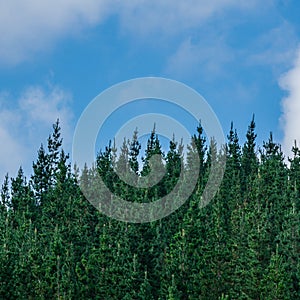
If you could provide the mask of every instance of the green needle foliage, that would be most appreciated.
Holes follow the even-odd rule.
[[[186,150],[181,143],[172,138],[167,151],[163,149],[154,128],[150,134],[145,153],[141,153],[141,146],[136,128],[130,141],[125,139],[119,152],[113,143],[109,143],[105,149],[99,151],[95,165],[92,169],[72,170],[68,155],[63,150],[59,121],[54,124],[46,146],[41,145],[29,180],[20,168],[15,178],[5,177],[0,193],[0,299],[158,299],[162,300],[203,299],[300,299],[300,151],[296,143],[292,149],[292,157],[286,159],[272,135],[258,150],[256,143],[254,115],[246,133],[245,141],[242,145],[232,123],[227,137],[226,154],[227,162],[223,181],[216,195],[207,206],[200,208],[202,194],[208,180],[213,158],[219,156],[215,140],[208,142],[200,122]],[[85,197],[78,186],[83,186],[87,196],[106,199],[108,193],[93,180],[98,172],[111,193],[115,194],[127,201],[142,203],[155,201],[170,193],[179,181],[182,169],[190,176],[199,176],[195,188],[186,202],[173,213],[158,221],[142,224],[126,223],[109,218],[94,207]],[[195,154],[199,156],[199,174],[195,174],[193,167]],[[155,181],[154,186],[135,187],[141,182],[145,184]],[[161,178],[152,170],[165,170]],[[108,202],[100,201],[97,205],[106,206]],[[187,184],[191,177],[183,177]],[[179,195],[174,194],[174,203]],[[152,160],[153,155],[161,158]]]

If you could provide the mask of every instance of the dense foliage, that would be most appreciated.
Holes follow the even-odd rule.
[[[0,217],[0,299],[211,299],[300,299],[300,151],[295,144],[288,167],[280,147],[273,140],[272,134],[259,150],[256,144],[255,123],[253,119],[247,131],[246,142],[241,146],[236,132],[231,125],[226,149],[227,161],[223,182],[217,194],[210,204],[200,210],[201,195],[207,181],[212,156],[216,155],[214,143],[208,145],[200,124],[188,150],[185,168],[190,168],[192,154],[198,149],[200,161],[200,175],[194,192],[182,207],[167,217],[155,222],[140,224],[120,222],[103,215],[88,202],[80,191],[78,183],[86,185],[92,194],[98,187],[92,184],[92,179],[98,171],[112,192],[122,196],[125,200],[141,202],[153,201],[170,192],[178,180],[181,168],[182,146],[171,140],[169,152],[164,153],[155,132],[151,133],[141,165],[140,148],[136,131],[131,141],[125,141],[119,156],[111,143],[98,155],[96,167],[91,170],[86,168],[80,172],[71,168],[68,155],[63,151],[59,123],[54,124],[52,133],[49,137],[47,148],[40,147],[37,159],[33,164],[33,174],[29,179],[25,178],[21,167],[16,178],[6,177],[1,190]],[[115,174],[114,170],[127,170],[139,176],[145,176],[151,172],[150,158],[154,154],[162,154],[165,162],[155,161],[166,166],[166,174],[158,184],[149,189],[137,189],[125,183]]]

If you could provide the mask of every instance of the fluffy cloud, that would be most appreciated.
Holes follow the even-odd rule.
[[[100,21],[107,13],[108,4],[106,0],[88,0],[84,1],[78,0],[66,0],[60,1],[56,0],[50,1],[28,0],[21,1],[15,0],[9,1],[0,1],[0,59],[2,63],[17,63],[27,58],[31,54],[39,50],[46,48],[57,38],[74,31],[82,26],[93,25]]]
[[[0,97],[0,139],[1,143],[0,152],[0,182],[8,171],[10,176],[14,176],[20,166],[24,167],[26,173],[30,173],[31,164],[33,157],[35,157],[40,144],[43,140],[46,144],[46,139],[51,131],[51,126],[59,117],[61,125],[63,138],[65,142],[64,145],[69,151],[72,138],[72,121],[73,115],[69,107],[69,103],[70,95],[57,87],[52,87],[45,89],[38,87],[30,87],[24,91],[17,101],[17,104],[14,108],[9,105],[11,98],[7,93]]]
[[[22,146],[22,145],[17,142],[6,127],[0,127],[0,139],[1,143],[0,152],[0,179],[2,183],[5,173],[9,172],[11,174],[16,172],[16,171],[20,166],[23,158],[23,154],[25,149]]]
[[[41,124],[43,128],[43,126],[48,126],[54,122],[58,118],[60,118],[62,122],[69,120],[72,114],[68,106],[68,103],[71,97],[68,93],[64,91],[57,87],[51,87],[49,91],[37,86],[28,88],[23,94],[19,100],[19,106],[20,110],[24,113],[27,118],[27,124],[29,129],[37,124]],[[68,125],[68,121],[67,124],[62,124],[64,127]],[[64,129],[68,131],[68,127]]]
[[[264,65],[271,66],[276,73],[282,72],[282,69],[292,62],[296,52],[297,48],[297,44],[298,40],[295,28],[291,24],[285,20],[284,20],[275,27],[264,33],[255,40],[254,45],[254,49],[253,54],[250,55],[247,61],[249,65]]]
[[[294,144],[294,140],[296,140],[299,148],[300,144],[300,81],[300,49],[299,47],[297,56],[293,68],[282,76],[279,83],[282,89],[287,90],[288,94],[282,101],[282,113],[281,122],[283,129],[284,133],[283,146],[283,151],[287,154],[291,154],[290,150]]]
[[[255,0],[248,1],[224,0],[213,0],[209,1],[201,0],[176,1],[168,0],[163,1],[155,0],[151,1],[145,0],[135,0],[131,1],[119,1],[118,10],[123,26],[130,29],[132,31],[143,34],[155,31],[171,34],[177,33],[187,29],[201,25],[205,21],[219,13],[224,13],[224,10],[233,8],[244,9],[250,9],[257,6],[255,5],[259,2]]]
[[[224,72],[223,67],[234,58],[233,53],[222,38],[213,38],[209,40],[201,40],[201,42],[193,43],[190,38],[181,43],[181,44],[177,50],[168,60],[166,70],[167,74],[171,74],[177,78],[183,78],[187,76],[198,76],[201,74],[204,78],[208,76],[213,77],[220,75]]]
[[[258,1],[215,0],[208,1],[200,0],[178,1],[164,0],[166,1],[152,0],[113,1],[105,0],[55,0],[51,1],[29,0],[18,1],[13,0],[9,1],[0,1],[0,62],[8,64],[18,63],[31,57],[32,54],[51,47],[57,39],[70,34],[75,34],[79,29],[100,24],[109,16],[116,15],[120,18],[121,25],[124,30],[145,35],[154,31],[167,34],[178,33],[183,30],[198,26],[211,17],[229,8],[247,9],[255,6]]]

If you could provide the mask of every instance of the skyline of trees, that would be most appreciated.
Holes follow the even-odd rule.
[[[210,170],[212,157],[219,155],[214,144],[207,141],[201,124],[196,128],[192,143],[188,149],[186,163],[181,166],[182,145],[174,140],[170,142],[169,150],[164,152],[154,129],[150,134],[145,153],[142,155],[137,131],[133,133],[132,140],[124,142],[119,155],[111,143],[97,154],[97,163],[93,169],[73,170],[69,161],[69,155],[63,151],[59,122],[55,123],[46,148],[41,145],[30,178],[26,178],[21,167],[15,179],[6,176],[1,189],[0,216],[0,298],[5,299],[236,299],[300,299],[300,150],[295,143],[292,149],[293,156],[287,165],[279,143],[274,142],[272,134],[260,149],[256,144],[255,122],[253,117],[247,130],[245,142],[241,145],[233,123],[227,136],[225,174],[218,192],[207,206],[200,208],[201,196],[206,184]],[[99,173],[109,190],[128,201],[137,202],[152,202],[167,194],[174,188],[182,169],[189,170],[196,148],[199,155],[200,169],[196,186],[190,197],[178,210],[158,221],[140,224],[121,222],[108,217],[95,208],[82,194],[78,184],[85,185],[87,192],[105,197],[104,192],[94,184],[95,172]],[[124,176],[132,173],[145,178],[151,171],[151,155],[162,154],[165,161],[154,161],[165,166],[166,173],[156,185],[150,188],[135,188],[123,182],[113,170],[129,170]]]

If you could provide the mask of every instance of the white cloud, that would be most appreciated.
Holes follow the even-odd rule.
[[[83,26],[97,24],[107,13],[108,4],[106,0],[88,0],[84,1],[78,0],[65,0],[61,1],[55,0],[51,1],[29,0],[20,1],[16,0],[7,1],[3,0],[0,3],[0,58],[2,63],[17,63],[27,58],[31,54],[37,51],[48,47],[55,39],[73,31]]]
[[[0,0],[0,63],[15,64],[31,58],[32,54],[45,50],[54,45],[56,40],[70,34],[74,33],[83,28],[100,24],[109,16],[116,15],[120,17],[123,30],[146,36],[150,33],[154,32],[162,34],[178,34],[184,30],[198,26],[208,19],[229,8],[248,9],[254,7],[258,1],[214,0],[209,1],[199,0],[180,1],[140,0],[125,1],[95,0],[61,0],[45,1],[35,0],[11,1]]]
[[[59,118],[62,129],[62,136],[64,139],[64,147],[69,151],[72,139],[72,121],[73,115],[69,107],[69,103],[70,95],[64,91],[57,87],[51,87],[47,89],[40,87],[30,87],[16,100],[17,104],[14,108],[9,105],[10,96],[6,93],[0,97],[0,139],[1,143],[0,152],[0,183],[7,172],[14,177],[21,164],[27,174],[31,174],[31,166],[32,162],[36,157],[36,153],[42,141],[45,145],[48,136],[51,132],[53,123]]]
[[[298,39],[296,34],[295,29],[290,23],[284,20],[277,26],[264,33],[255,40],[253,52],[249,57],[247,61],[248,64],[261,65],[267,65],[272,67],[276,72],[282,72],[282,69],[292,62],[296,52]]]
[[[187,29],[199,26],[205,21],[219,13],[223,13],[225,9],[233,8],[244,9],[251,9],[259,2],[255,0],[248,1],[224,0],[210,0],[212,1],[200,0],[177,1],[169,0],[162,1],[156,0],[151,1],[145,0],[133,0],[131,1],[120,1],[119,13],[124,27],[128,28],[132,31],[143,34],[155,31],[156,32],[172,34],[180,32]]]
[[[294,140],[296,140],[299,148],[300,144],[300,49],[299,47],[296,60],[292,69],[283,75],[280,79],[279,83],[282,89],[283,89],[289,93],[282,101],[282,115],[280,120],[284,133],[283,146],[283,150],[286,154],[290,154],[291,149],[294,144]]]
[[[40,87],[29,87],[23,94],[19,100],[19,107],[22,112],[27,116],[27,122],[28,128],[33,127],[37,124],[39,124],[43,127],[53,123],[57,118],[61,118],[61,122],[67,121],[69,121],[72,116],[72,113],[68,107],[68,103],[71,97],[68,93],[57,87],[52,87],[49,92]],[[69,124],[66,122],[66,124],[62,124],[63,130],[68,131],[68,128],[64,128]]]
[[[221,37],[217,38],[204,39],[197,43],[193,43],[190,38],[186,40],[179,46],[177,50],[168,60],[166,70],[167,73],[177,77],[182,77],[200,75],[204,78],[208,79],[208,77],[215,77],[222,74],[224,65],[229,62],[234,58],[232,51]]]
[[[275,26],[260,33],[250,37],[245,39],[245,44],[242,42],[235,46],[231,46],[232,38],[229,33],[234,24],[230,24],[226,29],[221,29],[217,26],[212,27],[208,26],[204,32],[198,31],[198,40],[194,41],[190,38],[183,41],[173,55],[168,59],[166,70],[167,74],[183,77],[187,74],[194,76],[198,69],[202,69],[201,75],[206,71],[205,76],[214,76],[224,74],[224,66],[231,62],[238,63],[240,67],[248,68],[250,67],[265,66],[273,71],[276,80],[279,75],[290,67],[296,52],[298,43],[298,39],[295,28],[287,21],[284,20]],[[238,40],[238,36],[234,39]]]
[[[11,174],[16,172],[16,171],[20,166],[22,161],[24,150],[22,146],[13,138],[8,129],[8,128],[3,127],[5,128],[0,127],[0,139],[1,143],[0,152],[0,176],[1,184],[5,174],[8,172]]]

